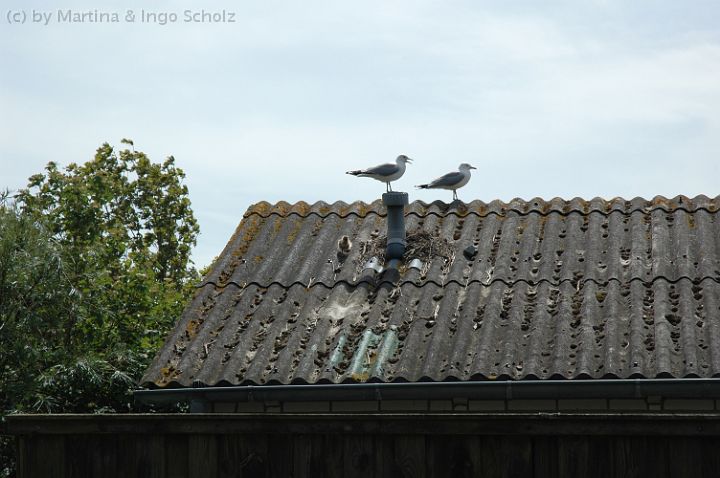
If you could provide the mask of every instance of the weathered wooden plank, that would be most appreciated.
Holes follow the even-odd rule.
[[[293,476],[297,478],[307,478],[311,476],[310,472],[311,450],[311,444],[308,435],[297,435],[293,437],[291,445],[293,449]]]
[[[136,476],[144,478],[165,478],[165,452],[164,435],[153,434],[151,435],[143,435],[136,443]]]
[[[220,435],[218,439],[218,476],[230,478],[253,477],[260,477],[269,476],[269,462],[267,440],[265,435]]]
[[[218,452],[217,474],[218,478],[237,477],[241,476],[241,470],[243,465],[242,461],[245,457],[241,455],[240,446],[239,444],[244,438],[234,435],[222,435],[217,437],[217,454]]]
[[[120,456],[121,468],[135,476],[153,478],[165,477],[164,448],[164,437],[160,435],[125,435],[120,438],[116,435],[97,434],[93,435],[72,435],[65,438],[65,455],[64,459],[65,467],[65,473],[68,477],[101,476],[105,478],[113,478],[117,476],[127,476],[118,473],[118,458]]]
[[[273,435],[267,435],[267,445],[268,451],[267,455],[269,472],[268,476],[273,477],[289,477],[293,476],[293,471],[294,453],[292,436],[288,435]]]
[[[586,437],[587,445],[585,449],[586,471],[586,476],[594,476],[599,477],[616,476],[615,472],[620,472],[615,466],[613,458],[616,454],[617,449],[622,447],[623,443],[618,441],[617,437],[597,436]]]
[[[456,473],[460,473],[464,476],[500,477],[510,477],[533,476],[534,470],[533,443],[531,437],[507,436],[497,436],[493,437],[481,436],[466,438],[467,437],[452,437],[451,445],[453,449],[448,452],[452,456],[453,466]]]
[[[559,464],[558,462],[559,477],[566,478],[584,476],[588,476],[588,462],[589,446],[588,437],[574,437],[570,438],[564,437],[558,438],[558,444]]]
[[[27,442],[29,438],[24,436],[18,436],[15,441],[16,445],[16,462],[17,478],[30,478],[31,476],[29,473],[28,465],[29,461],[28,450]]]
[[[124,434],[117,437],[117,451],[116,467],[118,476],[131,476],[141,478],[164,478],[165,474],[165,447],[163,435],[151,434]]]
[[[326,473],[326,476],[344,476],[344,463],[346,459],[345,455],[344,438],[342,435],[327,434],[322,436],[321,442],[322,448],[317,449],[316,460],[320,461],[324,464],[324,468],[320,468]]]
[[[342,437],[334,435],[298,435],[293,438],[293,448],[294,476],[311,478],[319,476],[340,477],[344,476],[344,441],[346,437]]]
[[[137,442],[142,439],[143,435],[129,434],[118,435],[117,450],[117,455],[118,475],[123,476],[135,476],[137,472]]]
[[[543,436],[541,437],[532,437],[532,456],[533,476],[536,478],[556,478],[559,476],[558,467],[558,441],[557,437],[551,436]]]
[[[702,443],[702,447],[699,448],[704,457],[702,461],[702,472],[700,476],[720,476],[720,451],[720,437],[713,437],[707,438],[699,437],[695,437],[696,443]]]
[[[682,476],[672,473],[668,474],[664,453],[664,444],[667,440],[657,441],[635,436],[629,437],[587,436],[589,437],[558,437],[559,447],[559,476],[566,477],[584,476],[593,477],[617,476],[622,477],[645,477]]]
[[[293,442],[293,468],[295,476],[305,478],[324,475],[326,467],[325,458],[331,461],[335,462],[331,453],[327,453],[326,457],[322,456],[322,451],[325,446],[325,437],[322,435],[295,435]]]
[[[65,445],[67,441],[65,437],[57,435],[38,435],[27,439],[26,444],[26,451],[27,465],[23,471],[27,477],[36,478],[65,478]]]
[[[71,440],[67,440],[65,444],[65,475],[69,477],[84,476],[90,476],[92,471],[91,468],[90,457],[88,453],[90,436],[86,435],[80,435]]]
[[[316,436],[311,436],[312,450],[312,470],[317,474],[313,476],[344,477],[344,463],[345,459],[344,452],[344,437],[336,435],[318,435]]]
[[[117,458],[117,474],[120,476],[133,476],[134,472],[134,464],[135,442],[136,436],[131,434],[122,434],[117,436],[116,450]]]
[[[203,434],[199,435],[193,435],[188,438],[188,478],[203,478],[211,476],[216,476],[218,473],[218,454],[217,443],[218,435]]]
[[[347,477],[370,478],[374,476],[375,470],[375,460],[374,437],[370,435],[357,435],[353,434],[340,437],[343,444],[343,471],[342,476]],[[326,444],[332,443],[332,439],[326,440]]]
[[[501,446],[503,437],[496,437],[478,436],[479,442],[474,452],[475,458],[474,466],[478,468],[477,476],[496,478],[497,477],[506,476],[505,472],[508,466],[508,457],[502,453],[503,450]]]
[[[707,445],[713,445],[717,446],[717,443],[711,443],[695,437],[688,437],[684,440],[679,440],[668,447],[669,456],[668,461],[668,476],[683,478],[688,478],[704,476],[720,476],[716,470],[711,470],[716,466],[711,460],[712,455],[718,453],[717,448]]]
[[[383,436],[374,436],[375,444],[375,467],[374,474],[379,477],[386,476],[403,477],[403,473],[395,461],[394,443],[398,436],[391,436],[383,435]]]
[[[530,476],[534,473],[533,464],[533,450],[531,437],[517,436],[503,436],[499,438],[499,447],[498,454],[507,464],[503,472],[500,476],[509,478]]]
[[[189,464],[188,445],[189,435],[169,434],[165,436],[165,471],[167,478],[187,478],[189,471]]]
[[[481,474],[482,466],[480,451],[482,447],[481,437],[475,436],[459,436],[454,438],[454,463],[453,467],[457,472],[456,476],[461,476],[474,477]]]
[[[477,437],[464,436],[462,437],[447,435],[449,436],[437,436],[427,437],[426,447],[427,453],[427,475],[435,477],[466,477],[479,476],[475,469],[476,462],[479,458],[470,451],[476,449],[479,441]],[[466,441],[472,442],[472,445],[467,445]]]
[[[400,435],[384,436],[375,436],[376,471],[375,475],[379,477],[390,476],[408,478],[424,478],[426,468],[425,437],[421,435]]]
[[[92,476],[93,470],[93,466],[92,459],[93,455],[99,455],[103,452],[100,440],[95,439],[92,435],[79,435],[70,440],[66,440],[65,445],[65,475],[68,477],[75,477]]]
[[[239,477],[248,477],[246,478],[271,476],[269,472],[268,440],[266,435],[249,435],[241,437],[239,449],[241,459],[242,459]]]
[[[657,440],[653,437],[627,437],[619,436],[617,437],[605,437],[607,441],[611,443],[610,454],[606,458],[612,474],[615,476],[627,478],[660,477],[670,476],[668,468],[668,451],[666,439]]]
[[[677,476],[684,476],[669,470],[668,465],[672,457],[672,452],[676,447],[666,439],[659,440],[654,437],[640,437],[636,436],[624,437],[604,437],[561,437],[557,439],[560,443],[558,459],[560,472],[558,476],[577,476],[602,477],[611,476],[631,478]],[[691,476],[704,476],[702,475],[687,475]],[[686,441],[682,439],[680,443]]]
[[[105,478],[123,478],[117,475],[117,445],[118,437],[115,435],[88,435],[87,449],[86,453],[90,456],[92,473],[88,476],[101,476]]]

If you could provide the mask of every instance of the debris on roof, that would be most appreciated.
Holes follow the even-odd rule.
[[[432,235],[429,231],[419,229],[417,230],[408,232],[406,238],[407,245],[404,257],[405,264],[409,265],[413,259],[418,259],[424,264],[428,264],[435,259],[443,261],[448,268],[454,261],[455,249],[446,238]],[[374,257],[378,259],[381,263],[385,263],[385,246],[387,239],[386,235],[382,234],[367,241],[361,241],[360,246],[360,252],[359,256],[356,260],[356,274],[361,273],[364,265],[369,259]]]

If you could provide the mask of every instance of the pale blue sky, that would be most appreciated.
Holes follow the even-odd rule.
[[[417,191],[412,187],[468,162],[479,168],[459,196],[464,200],[551,197],[718,195],[720,148],[720,1],[471,1],[202,1],[204,10],[235,12],[235,24],[199,24],[182,22],[184,9],[200,10],[200,2],[152,2],[151,11],[178,13],[176,24],[57,24],[7,24],[7,10],[86,11],[139,13],[150,1],[88,2],[3,1],[0,31],[0,188],[17,189],[51,160],[64,164],[88,160],[102,141],[116,144],[126,136],[158,162],[171,153],[186,172],[192,202],[202,230],[193,259],[202,267],[221,251],[248,205],[258,201],[374,201],[384,190],[382,183],[345,175],[344,171],[394,160],[401,153],[416,160],[395,187],[425,201],[452,199],[449,191]]]

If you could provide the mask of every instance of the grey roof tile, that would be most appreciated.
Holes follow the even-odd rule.
[[[411,203],[406,212],[407,231],[440,240],[452,254],[426,258],[423,270],[401,267],[398,278],[362,276],[362,266],[385,233],[384,211],[380,203],[259,204],[251,207],[143,379],[147,386],[172,386],[326,382],[509,379],[668,377],[711,377],[720,375],[720,249],[719,198],[695,198],[612,200],[541,200],[481,203],[462,205]],[[344,262],[336,257],[337,241],[346,234],[354,244]],[[479,252],[469,261],[461,251],[472,244]]]

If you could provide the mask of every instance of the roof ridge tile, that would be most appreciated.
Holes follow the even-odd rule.
[[[702,210],[717,212],[720,207],[720,195],[710,199],[707,195],[699,195],[693,198],[680,195],[670,198],[660,195],[649,200],[641,197],[635,197],[629,200],[619,197],[608,199],[597,197],[587,200],[577,196],[567,200],[557,197],[547,200],[536,196],[528,200],[516,197],[507,202],[497,199],[487,203],[478,199],[465,203],[456,201],[448,203],[438,200],[428,203],[421,200],[412,201],[407,207],[406,213],[422,217],[432,215],[440,216],[451,215],[465,216],[470,214],[482,217],[492,214],[503,215],[513,212],[522,215],[533,213],[544,215],[558,213],[566,215],[572,213],[588,214],[594,212],[605,214],[616,212],[630,214],[636,210],[649,211],[660,209],[666,212],[671,212],[679,209],[691,212]],[[283,201],[272,204],[266,201],[261,201],[250,206],[243,216],[257,215],[261,217],[277,216],[284,217],[295,215],[301,217],[312,215],[323,217],[334,215],[341,217],[354,216],[365,217],[372,213],[383,217],[386,213],[382,203],[379,199],[369,203],[357,200],[349,204],[343,201],[328,202],[318,201],[312,204],[302,201],[293,204]]]

